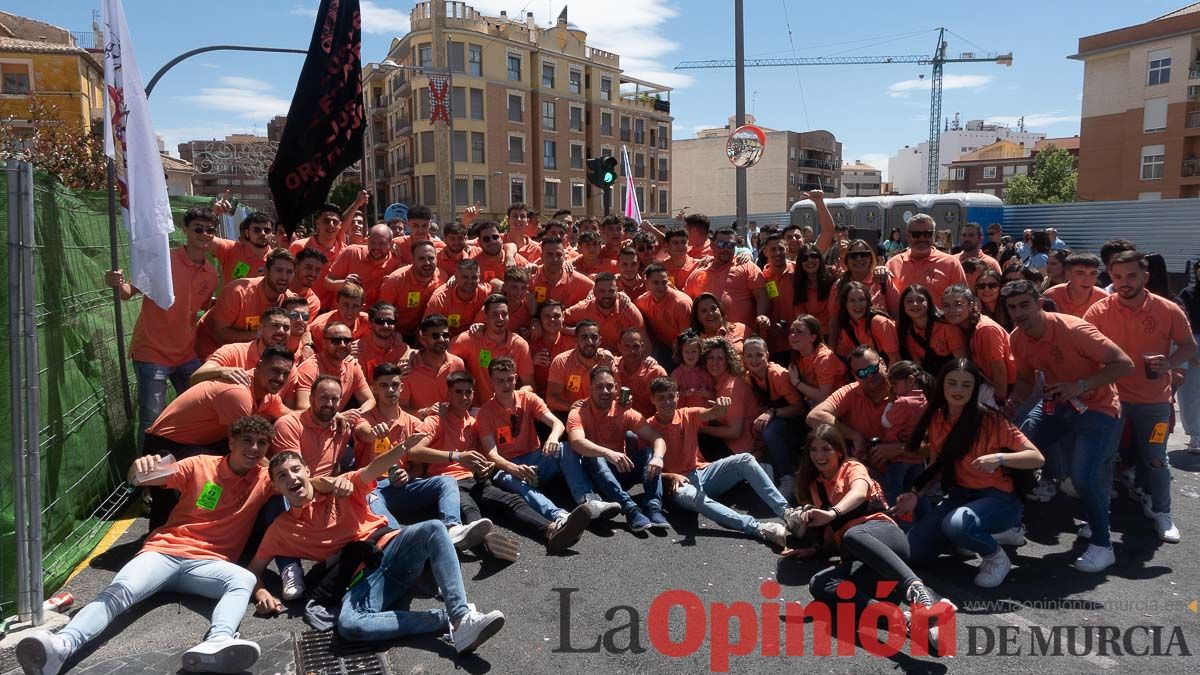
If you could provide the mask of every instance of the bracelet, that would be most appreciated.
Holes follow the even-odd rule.
[[[835,515],[835,517],[840,517],[843,515],[842,514],[836,506],[832,506],[830,509]]]
[[[452,462],[456,462],[460,460],[461,454],[459,453],[454,451],[450,451],[450,458]]]
[[[1004,460],[1003,453],[998,453],[999,461],[999,466],[1002,467],[1004,466]]]

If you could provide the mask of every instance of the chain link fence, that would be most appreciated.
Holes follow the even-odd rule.
[[[13,364],[13,349],[0,353],[0,387],[0,391],[22,392],[6,405],[0,405],[0,438],[11,438],[13,452],[0,454],[0,619],[15,613],[21,592],[26,594],[22,607],[40,606],[43,598],[30,595],[55,591],[104,535],[114,516],[122,511],[133,492],[124,480],[135,451],[136,425],[128,406],[135,394],[134,383],[121,377],[119,344],[127,344],[141,307],[140,299],[122,303],[124,337],[118,341],[112,290],[103,283],[103,272],[111,267],[107,192],[70,191],[50,176],[34,173],[28,190],[9,189],[24,165],[12,161],[0,175],[0,234],[9,244],[9,255],[0,260],[0,276],[9,280],[10,293],[0,295],[0,312],[10,320],[0,325],[0,344],[11,345],[23,340],[26,355],[31,354],[28,333],[36,335],[36,365]],[[32,274],[23,276],[24,283],[33,280],[32,303],[23,303],[14,294],[13,262],[29,254]],[[40,561],[20,561],[17,555],[24,536],[39,539]],[[171,198],[176,225],[187,207],[210,202],[208,198]],[[20,499],[28,499],[26,509],[40,513],[40,527],[29,533],[29,517],[19,523]],[[124,228],[118,227],[118,254],[123,269],[129,265],[129,243]],[[15,229],[31,214],[33,242],[22,240]],[[13,320],[32,311],[28,324]],[[43,584],[34,583],[40,568]]]

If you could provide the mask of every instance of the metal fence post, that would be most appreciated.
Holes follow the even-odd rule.
[[[40,419],[40,375],[37,321],[37,285],[35,275],[35,245],[33,168],[31,163],[22,163],[19,168],[19,217],[22,253],[21,266],[24,361],[25,440],[24,465],[28,562],[28,585],[27,594],[33,625],[41,625],[44,621],[44,594],[42,530]]]
[[[28,585],[29,573],[29,544],[25,525],[28,521],[24,455],[25,441],[23,412],[18,402],[22,400],[22,376],[24,365],[21,334],[22,314],[21,270],[24,253],[21,243],[23,229],[21,222],[23,208],[20,191],[21,162],[10,160],[6,163],[8,202],[8,265],[10,399],[13,412],[11,420],[11,448],[14,524],[16,549],[17,593],[18,621],[27,621],[32,618]]]

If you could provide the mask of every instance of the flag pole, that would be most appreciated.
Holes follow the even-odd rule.
[[[114,320],[116,342],[123,404],[128,419],[133,420],[133,407],[130,389],[130,381],[126,353],[122,301],[119,288],[113,288]],[[113,158],[107,157],[107,175],[109,242],[111,269],[116,270],[120,266],[117,242],[118,238],[116,211],[115,165]],[[105,99],[107,104],[108,95],[106,90]]]

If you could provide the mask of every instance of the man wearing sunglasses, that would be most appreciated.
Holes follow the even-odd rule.
[[[411,348],[397,331],[396,307],[390,304],[380,301],[371,306],[368,312],[370,329],[367,334],[359,338],[352,344],[351,353],[357,360],[367,376],[374,372],[375,366],[385,363],[398,364],[401,368],[401,375],[407,375],[409,369],[407,355]]]
[[[463,359],[448,352],[453,338],[447,317],[440,314],[431,314],[421,320],[418,336],[420,348],[409,352],[408,359],[411,370],[405,378],[399,394],[401,408],[420,419],[436,413],[440,404],[448,400],[447,378],[451,373],[467,370]]]
[[[400,266],[400,259],[393,254],[391,231],[387,225],[380,224],[371,227],[365,244],[357,244],[346,247],[331,264],[323,282],[326,290],[337,292],[346,284],[356,284],[364,289],[363,305],[370,307],[379,299],[380,287],[384,278]]]
[[[321,375],[328,375],[338,379],[341,385],[338,410],[343,410],[353,397],[363,412],[374,406],[374,398],[359,362],[350,356],[353,338],[349,327],[339,322],[332,322],[324,328],[322,347],[315,357],[304,362],[296,370],[282,395],[294,410],[307,410],[311,404],[312,385]]]
[[[718,298],[728,321],[745,324],[749,331],[757,327],[757,334],[766,335],[770,324],[770,300],[766,288],[766,281],[760,268],[752,262],[738,264],[735,258],[737,235],[733,228],[723,226],[714,233],[712,241],[713,260],[709,265],[696,270],[689,276],[685,290],[690,297],[695,298],[704,293],[712,293]]]
[[[271,247],[271,240],[274,230],[274,222],[267,214],[256,211],[246,216],[239,225],[239,239],[235,241],[217,237],[212,241],[212,253],[220,265],[222,286],[233,280],[261,276],[264,272],[265,259]],[[232,210],[227,191],[225,199],[214,202],[213,211],[216,216],[231,215]]]
[[[868,451],[882,453],[879,458],[889,461],[903,450],[903,443],[880,444],[872,448],[869,443],[870,439],[884,436],[886,431],[882,421],[884,411],[891,398],[891,388],[887,376],[886,366],[877,351],[866,345],[860,345],[851,352],[849,360],[851,372],[855,381],[836,390],[809,412],[807,422],[811,429],[823,424],[834,425],[851,446],[857,458],[866,459]]]
[[[285,309],[278,307],[272,307],[263,311],[259,318],[259,334],[257,339],[248,342],[223,345],[207,358],[203,365],[195,371],[190,379],[192,385],[215,379],[223,382],[248,385],[250,381],[248,371],[256,366],[262,353],[271,346],[287,349],[290,333],[290,320]]]
[[[205,358],[222,345],[254,340],[258,335],[260,315],[267,307],[278,306],[287,293],[295,272],[295,257],[285,249],[277,248],[268,253],[265,276],[235,280],[222,287],[212,307],[205,314],[200,321],[196,344],[198,356]]]
[[[177,396],[189,387],[189,378],[201,365],[196,348],[198,326],[196,316],[208,307],[218,280],[217,270],[208,262],[206,255],[217,232],[217,218],[209,208],[192,207],[183,215],[185,244],[172,251],[170,260],[175,303],[165,310],[145,296],[130,344],[130,354],[137,380],[138,414],[138,445],[140,450],[146,428],[152,424],[165,407],[168,380],[174,387]],[[125,281],[122,269],[105,271],[105,284],[118,290],[121,300],[130,300],[141,291]]]
[[[490,283],[494,279],[502,279],[504,271],[507,267],[515,265],[522,267],[528,266],[529,262],[522,256],[515,251],[513,246],[504,244],[497,224],[493,221],[481,221],[474,226],[480,249],[472,257],[479,265],[481,280],[486,283]]]
[[[370,329],[367,313],[361,311],[364,303],[365,290],[359,285],[352,283],[345,283],[337,293],[335,308],[312,319],[309,325],[315,348],[319,352],[323,349],[324,328],[334,322],[339,322],[345,325],[351,330],[352,338],[357,339],[367,334]]]
[[[908,249],[894,256],[887,261],[886,267],[891,276],[897,296],[914,283],[928,288],[939,308],[943,291],[953,284],[966,284],[966,277],[957,257],[933,248],[933,238],[935,230],[935,221],[928,214],[916,214],[907,223]]]

